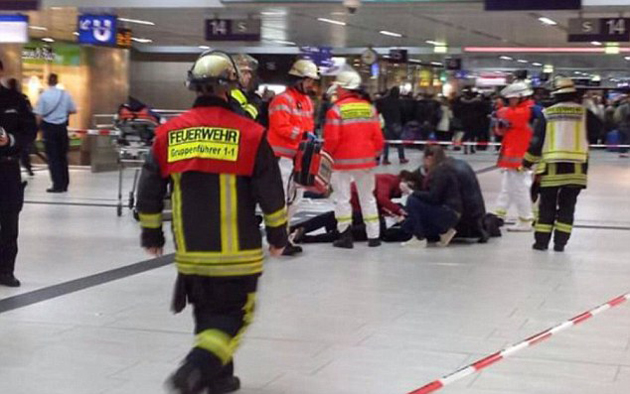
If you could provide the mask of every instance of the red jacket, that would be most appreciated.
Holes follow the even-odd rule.
[[[526,101],[514,107],[505,107],[499,110],[498,115],[499,118],[508,121],[510,126],[506,129],[501,129],[500,134],[503,134],[502,147],[497,166],[501,168],[516,169],[520,167],[524,157],[529,147],[533,133],[530,123],[532,116],[532,109],[531,111],[532,102]]]
[[[380,122],[377,112],[371,104],[354,93],[349,93],[340,97],[327,113],[324,131],[324,149],[331,154],[334,160],[334,170],[346,170],[367,169],[376,167],[376,159],[380,154],[384,145],[384,140]]]
[[[270,104],[269,109],[269,121],[268,140],[277,157],[282,157],[293,158],[296,154],[298,149],[299,143],[303,140],[305,133],[314,132],[314,124],[313,105],[311,99],[306,95],[301,93],[293,88],[288,88],[285,92],[275,97]]]
[[[403,195],[400,186],[401,180],[399,176],[390,174],[376,174],[376,182],[374,194],[375,194],[379,211],[380,214],[389,216],[393,215],[400,216],[402,212],[402,208],[391,200],[394,198],[399,198]],[[353,212],[361,212],[361,208],[359,200],[358,193],[355,183],[353,182],[351,186],[352,195],[351,196],[351,201]]]

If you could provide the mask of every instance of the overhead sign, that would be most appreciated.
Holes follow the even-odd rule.
[[[24,15],[0,15],[0,43],[24,43],[28,42],[28,17]]]
[[[579,10],[582,6],[582,0],[485,0],[485,9],[488,11],[523,11],[546,10]]]
[[[113,15],[96,15],[85,14],[79,15],[78,26],[78,30],[79,34],[78,38],[78,42],[84,44],[115,46],[117,43],[117,17]]]
[[[326,68],[331,67],[335,64],[333,60],[331,47],[313,47],[307,46],[300,48],[304,58],[311,60],[319,67],[324,67]]]
[[[39,0],[0,0],[0,10],[5,11],[5,10],[16,11],[22,11],[35,10],[39,9]]]
[[[206,40],[209,41],[261,41],[261,20],[245,19],[240,20],[222,19],[205,20]]]
[[[590,42],[594,41],[605,42],[617,42],[630,41],[630,18],[608,18],[594,19],[596,18],[580,19],[569,19],[569,31],[568,42]]]
[[[131,29],[123,28],[119,28],[117,31],[116,42],[118,47],[128,49],[132,47],[132,33]]]
[[[394,63],[404,63],[408,62],[408,52],[407,50],[397,49],[392,49],[389,54],[390,58],[389,60]]]
[[[448,58],[446,59],[445,60],[445,66],[446,70],[451,71],[458,71],[462,69],[462,59],[460,58]]]

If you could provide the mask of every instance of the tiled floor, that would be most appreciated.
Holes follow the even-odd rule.
[[[566,254],[536,253],[531,250],[532,234],[509,234],[486,245],[454,245],[448,249],[406,250],[394,244],[374,250],[361,245],[351,251],[341,251],[325,245],[307,247],[303,258],[268,261],[261,287],[257,319],[236,358],[237,370],[244,383],[242,394],[403,394],[467,364],[624,293],[630,291],[630,231],[577,228]],[[0,314],[0,394],[153,394],[163,392],[162,382],[190,347],[192,325],[189,310],[180,316],[170,315],[168,306],[175,268],[168,266]],[[119,219],[113,207],[70,205],[66,203],[116,204],[117,174],[95,174],[75,169],[70,194],[47,196],[48,179],[44,172],[38,173],[27,188],[27,204],[22,216],[18,275],[25,285],[18,290],[0,288],[0,300],[148,259],[138,247],[139,229],[128,212]],[[444,394],[624,394],[630,392],[630,306],[622,306],[445,389]],[[579,198],[577,225],[630,227],[630,162],[597,152],[592,163],[591,188]],[[499,173],[495,170],[479,176],[490,209],[498,189]],[[488,153],[468,158],[477,170],[492,165],[495,157]],[[310,212],[329,209],[328,202],[315,202],[305,205]],[[420,156],[411,154],[417,164]]]

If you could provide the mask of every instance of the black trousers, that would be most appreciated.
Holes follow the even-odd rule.
[[[66,124],[57,125],[43,122],[42,126],[45,148],[47,156],[51,178],[53,185],[53,189],[60,190],[67,190],[69,183],[68,157],[69,145],[69,140],[67,128]]]
[[[0,209],[0,275],[12,275],[14,272],[15,264],[18,251],[19,214],[19,210],[6,210]]]
[[[225,278],[210,278],[194,276],[182,276],[187,299],[192,306],[195,323],[196,344],[186,358],[187,362],[201,369],[207,386],[212,385],[218,378],[233,375],[233,355],[245,330],[252,322],[254,313],[257,284],[259,276],[252,276]]]
[[[540,196],[539,217],[536,226],[535,240],[538,245],[548,246],[554,232],[554,244],[563,246],[567,244],[571,236],[574,220],[574,216],[577,199],[582,189],[578,187],[566,186],[560,187],[550,187],[540,188]]]
[[[331,243],[339,239],[340,235],[337,229],[337,222],[334,211],[323,213],[292,226],[289,231],[293,232],[298,228],[304,228],[304,234],[299,243]],[[362,215],[357,213],[353,213],[351,230],[354,241],[362,242],[368,240],[366,229]],[[386,223],[383,216],[379,217],[381,236],[386,232]],[[307,235],[310,233],[323,228],[327,231],[325,233],[314,235]]]
[[[20,154],[20,161],[22,165],[28,172],[32,172],[32,166],[31,159],[30,155],[33,144],[32,143],[23,147],[23,148]]]

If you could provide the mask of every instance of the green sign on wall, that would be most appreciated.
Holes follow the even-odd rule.
[[[24,45],[22,53],[22,59],[25,64],[46,64],[46,63],[65,66],[77,66],[81,65],[81,47],[75,44],[61,43],[44,44],[44,43],[32,41]]]

